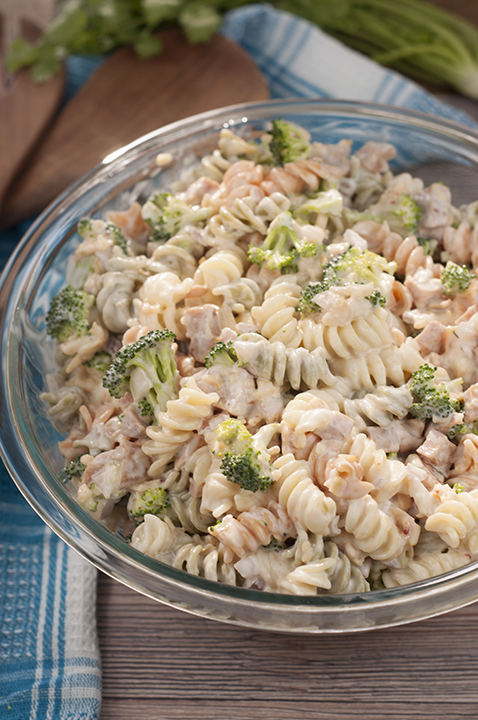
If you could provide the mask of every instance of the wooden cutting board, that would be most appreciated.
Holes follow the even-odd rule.
[[[43,143],[31,158],[26,169],[8,193],[0,221],[4,228],[41,210],[61,192],[110,153],[142,135],[166,124],[197,113],[231,104],[266,99],[268,95],[267,85],[254,63],[241,48],[218,34],[207,44],[190,46],[179,29],[172,29],[159,33],[164,45],[164,51],[160,56],[145,60],[139,59],[129,47],[115,52],[80,90],[59,116]]]

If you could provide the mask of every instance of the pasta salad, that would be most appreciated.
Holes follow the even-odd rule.
[[[258,140],[243,138],[226,128],[221,131],[217,146],[166,192],[162,190],[104,219],[84,218],[77,227],[81,240],[69,261],[65,287],[52,301],[46,317],[46,330],[57,342],[57,370],[42,397],[55,426],[67,436],[58,444],[66,463],[65,473],[83,507],[136,549],[167,564],[214,581],[260,590],[300,595],[355,593],[412,583],[458,568],[478,558],[478,285],[478,202],[455,208],[448,186],[389,171],[395,152],[393,145],[369,141],[354,151],[351,139],[332,144],[314,143],[303,128],[278,118]],[[158,166],[175,162],[172,156],[160,155]]]

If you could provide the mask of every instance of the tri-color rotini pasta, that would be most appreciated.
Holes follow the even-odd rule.
[[[64,289],[52,300],[45,327],[57,344],[58,370],[42,397],[51,420],[65,435],[59,446],[80,504],[135,549],[179,570],[214,581],[264,591],[301,595],[361,593],[425,580],[478,560],[478,202],[456,208],[447,187],[390,170],[396,152],[391,144],[368,142],[360,148],[344,138],[334,145],[313,141],[303,128],[277,118],[266,133],[253,139],[222,129],[217,148],[184,172],[178,182],[102,219],[85,218],[78,226],[79,242],[69,263]]]

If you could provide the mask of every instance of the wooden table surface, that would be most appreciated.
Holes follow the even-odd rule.
[[[98,586],[98,627],[103,669],[103,702],[101,720],[371,720],[459,720],[466,718],[478,719],[478,604],[429,620],[402,627],[339,637],[316,637],[290,636],[238,628],[191,616],[159,604],[100,574]],[[454,10],[478,24],[478,0],[435,0],[437,4]],[[440,93],[439,97],[468,111],[478,119],[478,104],[455,95]]]

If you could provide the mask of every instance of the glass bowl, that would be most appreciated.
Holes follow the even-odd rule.
[[[215,147],[221,127],[233,127],[238,134],[261,135],[269,120],[280,117],[307,127],[313,139],[328,143],[349,137],[357,146],[368,140],[392,142],[399,150],[391,169],[407,169],[429,182],[442,180],[453,189],[461,188],[462,197],[454,197],[455,205],[477,199],[465,195],[478,189],[478,134],[458,124],[417,113],[379,105],[329,101],[291,100],[249,104],[215,110],[170,125],[141,138],[106,158],[103,163],[62,194],[36,221],[11,257],[0,283],[1,376],[0,423],[2,457],[20,490],[43,520],[68,544],[104,572],[145,595],[188,612],[237,625],[270,630],[314,634],[359,631],[407,623],[458,608],[478,599],[478,566],[476,562],[446,574],[408,586],[353,595],[298,597],[230,587],[188,574],[139,553],[89,515],[75,500],[73,489],[60,479],[64,462],[56,446],[60,437],[48,418],[39,394],[44,390],[44,376],[54,370],[53,345],[46,335],[44,317],[52,298],[63,286],[67,257],[80,241],[75,226],[84,215],[102,216],[107,209],[125,210],[134,199],[148,196],[153,187],[167,187],[204,154]],[[154,160],[159,153],[171,153],[175,161],[168,169],[160,170]]]

